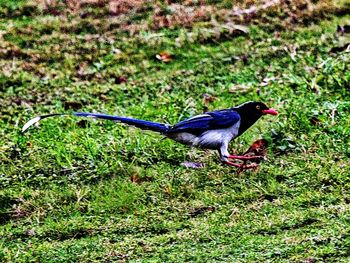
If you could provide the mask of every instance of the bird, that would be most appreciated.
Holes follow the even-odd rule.
[[[259,158],[259,156],[233,155],[229,154],[228,149],[230,142],[241,135],[264,115],[278,115],[277,111],[268,107],[262,102],[249,101],[231,108],[206,112],[189,118],[172,125],[132,118],[98,113],[77,112],[69,113],[55,113],[36,117],[30,120],[23,126],[22,133],[28,130],[28,128],[37,123],[41,120],[46,118],[55,116],[72,115],[79,117],[87,117],[113,121],[122,123],[145,130],[150,130],[159,133],[165,137],[188,146],[218,151],[221,162],[228,165],[242,168],[242,165],[231,161],[235,159],[244,161]]]

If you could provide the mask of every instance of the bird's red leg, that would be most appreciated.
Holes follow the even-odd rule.
[[[234,155],[230,155],[226,158],[234,159],[243,160],[251,160],[264,158],[261,156],[244,156]]]
[[[228,161],[223,161],[223,163],[228,165],[238,167],[236,168],[241,168],[242,165],[240,164],[235,163]]]

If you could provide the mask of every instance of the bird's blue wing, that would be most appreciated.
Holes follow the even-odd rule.
[[[195,134],[200,134],[208,130],[218,129],[222,129],[227,128],[237,123],[240,119],[240,115],[236,111],[230,110],[222,110],[220,111],[216,111],[210,112],[200,115],[198,115],[180,122],[173,126],[169,131],[170,133],[187,132]]]

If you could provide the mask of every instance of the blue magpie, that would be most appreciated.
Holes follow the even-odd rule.
[[[276,110],[268,108],[264,103],[258,102],[247,102],[238,106],[228,109],[218,110],[198,115],[182,121],[172,126],[171,125],[148,121],[125,117],[96,113],[74,112],[73,115],[80,117],[90,117],[99,119],[110,120],[123,123],[134,126],[141,129],[157,132],[173,140],[189,146],[215,150],[219,151],[220,160],[224,163],[233,166],[240,167],[242,166],[229,160],[232,159],[245,160],[257,158],[256,156],[246,156],[230,155],[228,151],[229,143],[247,130],[251,126],[262,116],[267,114],[274,115],[278,114]],[[29,127],[43,119],[49,117],[69,114],[49,114],[34,118],[27,122],[23,127],[22,132],[25,132]]]

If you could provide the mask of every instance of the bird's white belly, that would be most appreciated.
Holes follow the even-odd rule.
[[[228,128],[224,129],[219,129],[209,130],[197,136],[193,134],[185,132],[175,134],[171,136],[171,139],[190,146],[199,147],[210,149],[219,149],[223,145],[227,145],[232,139],[238,135],[238,130],[240,123],[240,121],[234,125]]]
[[[172,134],[171,136],[167,136],[170,138],[174,140],[183,144],[188,145],[195,146],[194,143],[194,142],[198,140],[198,136],[194,135],[190,133],[185,132],[181,132],[181,133]]]
[[[234,132],[234,131],[231,126],[230,128],[224,129],[210,130],[204,133],[200,136],[199,136],[197,144],[200,147],[212,149],[216,149],[220,148],[223,144],[227,144],[236,136],[237,136],[238,132]]]

